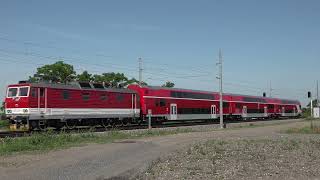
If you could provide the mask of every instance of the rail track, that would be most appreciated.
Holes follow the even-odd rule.
[[[13,138],[20,137],[30,136],[31,134],[28,132],[18,132],[4,131],[5,132],[0,132],[0,138],[4,138],[9,137]]]
[[[131,130],[148,129],[148,125],[146,124],[142,124],[144,125],[135,125],[117,126],[105,128],[103,127],[80,127],[73,129],[60,129],[62,130],[51,129],[44,131],[31,131],[33,132],[27,131],[21,132],[17,131],[13,132],[14,131],[6,131],[0,132],[0,138],[4,138],[9,137],[13,138],[22,137],[26,137],[31,135],[34,133],[44,133],[50,131],[57,134],[62,133],[70,133],[91,132],[104,132],[114,130]],[[161,124],[154,124],[153,123],[152,128],[156,129],[159,128],[180,127],[189,127],[194,126],[215,124],[219,124],[219,122],[213,121],[215,122],[210,121],[206,122],[207,121],[202,121],[198,120],[200,121],[196,121],[174,122],[169,122]],[[225,124],[237,124],[255,122],[270,121],[274,121],[272,120],[268,120],[262,119],[264,120],[258,119],[260,120],[254,119],[256,120],[245,120],[247,121],[239,120],[225,121]],[[279,120],[286,120],[284,119],[276,119]]]

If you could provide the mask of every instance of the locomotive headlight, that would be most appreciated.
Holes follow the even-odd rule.
[[[25,113],[28,113],[28,109],[23,109],[24,114]]]
[[[7,113],[10,114],[12,113],[12,110],[7,110]]]

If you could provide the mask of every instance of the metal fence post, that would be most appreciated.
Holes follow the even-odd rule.
[[[151,130],[152,128],[151,121],[152,111],[150,108],[148,111],[148,129]]]

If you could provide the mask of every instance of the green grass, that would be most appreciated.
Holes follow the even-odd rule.
[[[134,132],[129,132],[111,131],[107,133],[98,134],[96,133],[88,132],[76,134],[65,133],[55,134],[51,132],[34,134],[29,137],[13,138],[8,138],[0,139],[0,156],[6,155],[10,155],[21,152],[44,152],[52,150],[62,149],[71,147],[84,145],[92,143],[110,143],[119,140],[130,139],[134,139],[143,137],[160,136],[191,132],[193,131],[190,129],[176,129],[174,130],[153,130]]]
[[[303,127],[299,127],[291,128],[286,131],[286,133],[290,133],[293,134],[291,133],[304,134],[320,134],[320,120],[318,119],[308,119],[308,121],[309,125]]]
[[[109,143],[116,141],[128,139],[136,139],[146,137],[161,136],[193,132],[219,130],[211,128],[204,130],[199,129],[183,128],[178,128],[174,129],[158,129],[139,131],[111,131],[104,133],[83,132],[76,134],[64,133],[56,134],[51,132],[41,133],[36,133],[32,135],[27,137],[15,138],[8,138],[0,139],[0,156],[6,155],[10,155],[18,153],[33,152],[48,152],[46,151],[61,149],[89,144],[96,143],[100,144]],[[252,124],[236,128],[231,128],[229,129],[248,128],[252,128],[264,126],[278,125],[282,123],[277,124],[260,125],[256,125]]]

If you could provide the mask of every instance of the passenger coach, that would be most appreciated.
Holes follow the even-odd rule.
[[[141,87],[137,85],[130,85],[128,88],[137,92],[140,97],[142,118],[146,119],[149,109],[152,113],[152,118],[160,121],[171,120],[213,120],[218,118],[217,114],[220,112],[219,105],[219,94],[215,92],[199,91],[183,89],[156,87],[145,86]],[[282,99],[240,95],[230,94],[223,94],[223,114],[226,118],[231,119],[263,118],[294,117],[301,115],[301,106],[299,101]]]

